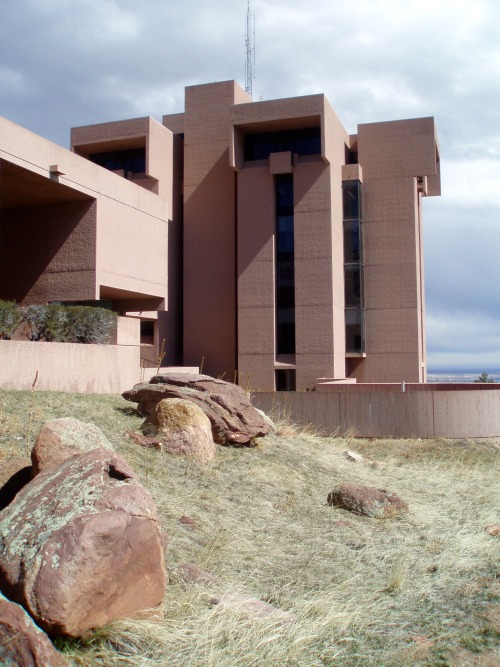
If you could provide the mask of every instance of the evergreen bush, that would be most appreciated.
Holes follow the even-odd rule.
[[[66,329],[68,342],[73,342],[91,344],[109,344],[112,339],[116,329],[117,316],[115,312],[107,309],[84,306],[70,306],[65,308],[67,315],[67,320]]]
[[[44,340],[48,342],[65,342],[89,344],[109,344],[113,339],[116,329],[117,314],[109,309],[87,306],[65,306],[53,304],[45,305],[31,305],[21,309],[13,302],[0,301],[0,338],[9,339],[19,324],[24,320],[26,327],[26,336],[33,341]]]
[[[6,301],[0,300],[0,339],[9,340],[20,323],[22,319],[22,312],[15,302],[11,301]]]

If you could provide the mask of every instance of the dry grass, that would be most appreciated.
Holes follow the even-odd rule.
[[[172,666],[358,666],[375,667],[495,665],[499,663],[499,540],[486,534],[484,526],[500,523],[499,450],[495,443],[484,441],[384,441],[325,438],[281,424],[278,434],[261,440],[255,449],[218,448],[216,462],[205,468],[154,451],[141,449],[124,437],[126,429],[138,429],[142,419],[120,398],[37,392],[30,429],[34,434],[47,417],[73,416],[97,424],[131,463],[155,499],[169,541],[167,559],[170,581],[164,602],[165,621],[118,621],[83,642],[61,642],[60,646],[75,665],[149,667]],[[396,490],[409,504],[410,513],[404,520],[376,521],[327,506],[325,497],[335,484],[350,481]],[[25,418],[30,407],[30,392],[4,392],[0,392],[0,455],[10,455],[24,440]],[[210,598],[229,589],[252,595],[294,615],[291,619],[257,619],[210,605]],[[179,564],[191,561],[215,574],[218,582],[209,586],[184,583],[179,575]],[[376,469],[349,462],[343,454],[349,448],[383,463]],[[179,516],[187,515],[197,523],[193,528],[178,524]]]

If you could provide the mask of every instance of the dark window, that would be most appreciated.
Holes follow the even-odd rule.
[[[360,193],[361,185],[359,181],[345,181],[343,184],[343,204],[344,220],[362,217],[361,210],[361,198]]]
[[[345,307],[361,306],[362,302],[363,267],[359,264],[349,264],[345,265]]]
[[[111,171],[116,171],[123,170],[126,178],[131,174],[145,173],[145,166],[146,162],[145,155],[145,148],[138,148],[136,149],[122,150],[99,153],[89,155],[89,159],[93,162]]]
[[[346,353],[359,353],[364,352],[365,346],[364,315],[364,310],[360,308],[347,308],[345,312],[346,328]]]
[[[344,262],[348,263],[353,262],[358,262],[362,261],[362,241],[361,237],[362,231],[362,225],[360,219],[356,217],[356,219],[345,220],[343,225],[344,241]]]
[[[321,127],[312,127],[293,130],[274,132],[270,132],[255,134],[249,134],[244,136],[244,161],[262,160],[268,158],[271,153],[289,151],[293,154],[306,155],[317,155],[321,154]]]
[[[276,327],[276,354],[295,354],[295,293],[294,270],[294,227],[293,204],[293,179],[291,174],[276,175]]]
[[[296,371],[293,369],[281,369],[275,371],[275,379],[276,391],[296,391]]]
[[[343,218],[344,252],[345,307],[346,343],[346,352],[352,352],[361,353],[365,351],[364,315],[364,289],[363,240],[363,227],[361,215],[361,191],[362,187],[360,181],[355,180],[342,183],[343,191]]]

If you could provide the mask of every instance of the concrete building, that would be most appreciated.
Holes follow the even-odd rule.
[[[0,298],[27,303],[52,301],[71,302],[101,302],[140,323],[142,342],[159,346],[166,340],[164,363],[203,367],[203,371],[257,389],[314,389],[318,378],[364,382],[425,382],[425,331],[421,209],[423,196],[440,194],[439,154],[433,118],[426,118],[359,125],[357,134],[349,136],[324,95],[255,102],[233,81],[187,87],[184,112],[164,117],[162,126],[149,117],[72,129],[71,153],[4,120],[0,124]]]

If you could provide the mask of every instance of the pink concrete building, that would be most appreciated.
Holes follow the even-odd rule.
[[[349,135],[323,95],[253,102],[234,81],[187,87],[184,112],[163,117],[163,125],[147,117],[72,129],[71,153],[7,121],[0,120],[0,298],[29,303],[53,301],[102,303],[140,323],[141,341],[159,347],[165,339],[165,365],[203,366],[203,371],[259,390],[312,389],[318,378],[364,382],[425,382],[425,331],[421,213],[421,197],[440,194],[439,154],[433,118],[426,118],[359,125],[357,135]]]

